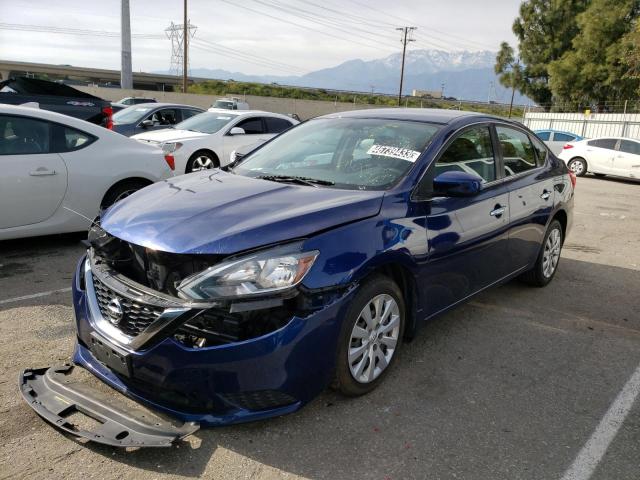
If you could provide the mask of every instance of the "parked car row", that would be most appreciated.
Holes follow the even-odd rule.
[[[3,172],[0,178],[0,240],[23,237],[85,230],[100,211],[143,187],[171,176],[230,164],[230,153],[247,145],[259,145],[299,122],[287,116],[257,111],[233,111],[213,109],[207,113],[196,107],[174,104],[145,103],[130,106],[114,115],[114,125],[112,130],[65,115],[33,107],[0,105],[0,157]],[[131,135],[142,131],[131,139],[117,132]]]

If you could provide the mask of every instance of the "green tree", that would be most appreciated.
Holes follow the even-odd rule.
[[[578,32],[576,16],[585,10],[589,0],[527,0],[520,5],[519,16],[515,21],[512,28],[518,40],[518,48],[520,59],[522,63],[521,76],[516,87],[520,91],[540,104],[550,103],[552,99],[552,94],[549,84],[549,63],[559,59],[568,50],[572,48],[572,40]],[[500,57],[503,46],[498,54],[496,65],[496,73],[500,74],[505,73],[500,67]]]
[[[638,79],[628,75],[629,66],[624,60],[628,54],[628,35],[633,29],[640,10],[640,0],[591,0],[588,8],[577,16],[578,32],[572,42],[572,49],[568,50],[558,59],[549,64],[550,84],[555,100],[588,103],[601,103],[608,100],[625,99],[634,95],[638,88]],[[637,45],[632,50],[637,49]]]
[[[506,42],[502,42],[501,47],[497,55],[494,70],[499,76],[500,83],[506,87],[511,88],[512,92],[508,116],[511,118],[514,95],[516,89],[521,89],[523,84],[523,70],[519,60],[515,56],[513,48]]]
[[[623,47],[622,51],[623,55],[621,60],[626,69],[625,77],[637,81],[637,94],[640,95],[640,21],[636,20],[636,25],[634,30],[633,30],[623,37]]]

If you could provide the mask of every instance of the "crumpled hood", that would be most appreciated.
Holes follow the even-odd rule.
[[[128,242],[162,251],[181,253],[229,254],[270,244],[308,236],[316,232],[376,215],[380,210],[384,192],[347,190],[293,185],[245,177],[217,170],[174,177],[147,187],[114,205],[102,218],[102,227],[111,234]]]
[[[132,138],[141,141],[149,141],[161,143],[175,141],[182,141],[197,138],[201,138],[210,135],[205,133],[186,130],[182,130],[167,128],[138,134],[131,137]]]

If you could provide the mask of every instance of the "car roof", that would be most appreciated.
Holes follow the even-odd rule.
[[[435,123],[447,124],[462,118],[478,118],[483,117],[502,121],[506,120],[501,118],[476,112],[442,109],[418,108],[399,108],[389,107],[385,108],[367,109],[332,113],[317,118],[374,118],[387,119],[410,120]]]
[[[166,108],[166,107],[189,108],[198,109],[203,111],[207,110],[203,108],[191,105],[172,103],[148,102],[146,103],[141,103],[133,105],[127,106],[127,108],[136,107],[146,107],[155,108],[162,107]]]
[[[4,104],[0,104],[0,114],[6,114],[21,115],[48,120],[54,122],[63,124],[87,131],[90,131],[96,129],[101,132],[105,128],[98,125],[70,116],[47,110],[36,107],[32,107]]]
[[[238,116],[248,116],[252,115],[267,116],[271,116],[279,118],[283,118],[289,120],[296,120],[286,115],[278,113],[259,110],[233,110],[213,108],[210,108],[204,111],[211,113],[226,114]]]

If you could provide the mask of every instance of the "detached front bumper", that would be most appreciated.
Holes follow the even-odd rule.
[[[262,336],[243,341],[204,348],[189,348],[169,335],[147,348],[135,349],[115,342],[98,327],[104,319],[91,306],[90,289],[86,288],[92,280],[90,272],[84,272],[85,258],[78,265],[73,285],[73,299],[79,338],[72,361],[88,370],[113,388],[138,401],[187,422],[197,422],[204,426],[220,425],[261,419],[293,412],[312,399],[330,384],[335,366],[337,341],[345,308],[353,294],[353,289],[333,297],[330,302],[303,317],[294,316],[284,327]],[[95,341],[126,355],[127,369],[109,368],[96,357]]]

